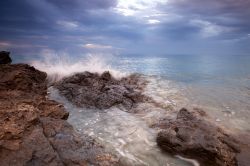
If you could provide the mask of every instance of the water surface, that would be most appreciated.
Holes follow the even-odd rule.
[[[73,63],[60,59],[59,62],[53,61],[33,63],[38,69],[48,72],[49,76],[58,75],[66,76],[75,72],[81,72],[86,70],[100,73],[106,70],[110,70],[113,75],[118,79],[131,73],[139,73],[150,82],[145,90],[145,94],[154,98],[157,102],[168,105],[177,110],[183,107],[191,108],[196,107],[200,108],[207,112],[211,117],[212,121],[217,124],[231,130],[232,132],[239,131],[250,132],[250,56],[210,56],[172,55],[161,57],[129,57],[124,56],[109,58],[108,63],[105,57],[98,58],[94,57],[86,59],[73,59]],[[70,112],[69,121],[79,133],[86,134],[94,138],[113,152],[119,155],[124,163],[131,165],[174,166],[187,166],[191,164],[162,152],[156,145],[156,139],[157,131],[149,127],[152,120],[156,119],[165,114],[164,110],[145,106],[139,107],[147,113],[143,115],[138,115],[125,112],[118,108],[112,108],[104,111],[96,110],[92,110],[81,108],[77,108],[63,98],[52,88],[50,97],[64,104],[67,110]]]

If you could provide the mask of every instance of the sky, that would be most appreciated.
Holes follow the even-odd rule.
[[[0,0],[0,50],[7,50],[17,55],[35,55],[42,54],[46,52],[67,53],[73,55],[79,55],[89,53],[105,53],[125,55],[135,55],[139,56],[146,55],[151,56],[171,54],[197,54],[210,55],[233,54],[237,55],[244,54],[250,54],[250,0],[211,0],[207,1],[201,0]]]

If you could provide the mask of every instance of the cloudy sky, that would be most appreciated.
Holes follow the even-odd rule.
[[[207,1],[201,0],[0,0],[0,49],[12,51],[13,54],[24,55],[22,54],[31,55],[39,54],[45,51],[66,52],[72,54],[82,54],[92,52],[98,53],[98,52],[129,55],[152,55],[179,54],[250,54],[250,0],[211,0]]]

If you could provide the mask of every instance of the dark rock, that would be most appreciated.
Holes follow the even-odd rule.
[[[80,107],[92,107],[102,109],[106,109],[116,105],[121,105],[128,109],[132,108],[132,106],[136,103],[144,101],[147,97],[142,94],[142,90],[146,85],[145,81],[142,81],[138,75],[132,75],[127,77],[120,80],[114,79],[108,71],[100,75],[93,73],[85,72],[76,74],[70,77],[65,78],[55,84],[55,87],[59,89],[60,94],[66,97],[70,101],[76,105]]]
[[[112,78],[112,77],[109,71],[105,71],[101,76],[102,79],[107,80],[111,80]]]
[[[160,125],[163,130],[158,134],[157,139],[158,146],[159,146],[164,150],[170,153],[175,154],[179,154],[187,157],[196,159],[204,165],[209,166],[211,165],[216,166],[235,166],[240,163],[242,159],[238,160],[240,156],[244,158],[245,162],[250,159],[238,154],[242,154],[242,148],[241,144],[242,144],[239,140],[225,132],[224,130],[214,125],[208,121],[204,119],[204,113],[200,111],[198,112],[191,112],[186,109],[181,109],[179,112],[175,121],[167,121],[164,125]]]
[[[9,55],[10,55],[10,52],[2,51],[0,53],[0,64],[10,64],[12,61]]]
[[[41,165],[50,165],[54,166],[67,165],[100,165],[104,166],[113,165],[117,165],[118,161],[116,157],[105,151],[103,147],[87,136],[78,136],[70,124],[66,120],[69,114],[65,110],[63,106],[56,102],[47,99],[47,89],[46,74],[37,70],[34,68],[27,65],[17,64],[19,65],[0,65],[0,148],[0,166],[8,166],[12,165],[19,166],[28,165],[26,166]]]

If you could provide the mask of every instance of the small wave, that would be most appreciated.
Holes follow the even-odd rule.
[[[45,54],[40,60],[36,60],[31,62],[31,66],[32,65],[38,69],[47,73],[49,81],[53,82],[58,81],[65,77],[70,76],[76,73],[87,71],[100,74],[104,72],[105,71],[109,71],[115,78],[119,79],[129,74],[126,73],[118,70],[114,68],[110,65],[112,59],[115,59],[111,57],[113,56],[87,54],[87,55],[76,59],[64,54],[65,55],[49,54]]]
[[[189,159],[178,155],[176,155],[176,157],[182,160],[192,164],[194,166],[200,166],[200,165],[197,161],[193,159]]]

